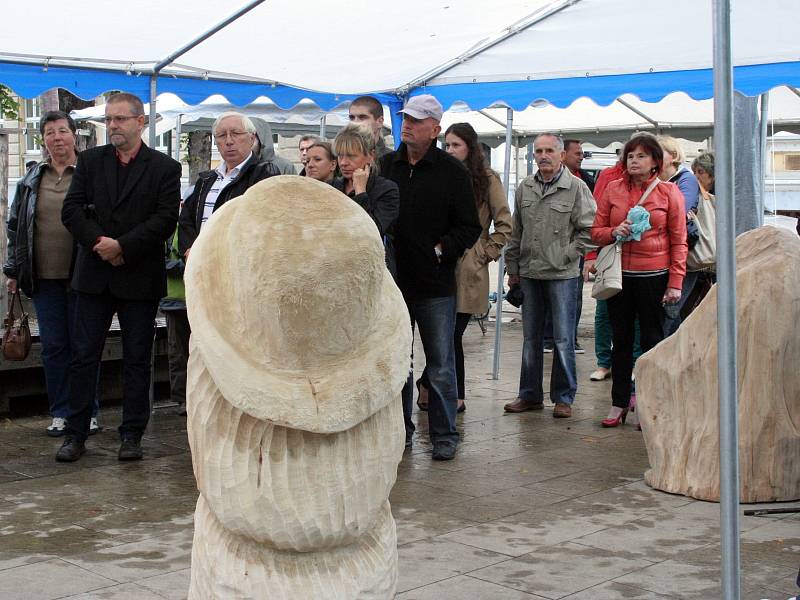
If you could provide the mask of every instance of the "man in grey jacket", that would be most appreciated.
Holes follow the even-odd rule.
[[[550,396],[555,405],[553,416],[557,418],[570,417],[577,387],[575,356],[575,317],[581,256],[591,247],[590,236],[596,205],[587,185],[563,165],[564,149],[562,138],[554,134],[544,133],[537,136],[534,142],[534,154],[539,172],[522,180],[516,192],[512,235],[506,249],[506,261],[510,284],[519,283],[524,293],[522,311],[524,336],[519,392],[516,400],[505,405],[505,411],[514,413],[543,408],[543,364],[545,315],[550,310],[552,317],[554,341],[553,363],[550,384]]]

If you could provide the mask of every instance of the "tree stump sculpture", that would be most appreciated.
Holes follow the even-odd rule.
[[[372,220],[357,204],[326,184],[300,177],[280,176],[261,182],[217,211],[204,226],[187,262],[186,281],[188,312],[193,331],[188,380],[188,430],[195,475],[200,493],[196,511],[189,598],[194,599],[383,599],[393,597],[397,578],[396,531],[388,500],[405,442],[400,392],[408,374],[411,334],[408,315],[401,295],[385,266],[383,243]]]
[[[800,499],[800,238],[791,232],[771,227],[762,227],[741,235],[736,241],[738,356],[740,498],[742,502],[789,501]],[[641,357],[636,367],[637,403],[651,468],[645,474],[645,480],[651,487],[704,500],[719,501],[719,432],[716,313],[717,291],[716,285],[675,334]]]

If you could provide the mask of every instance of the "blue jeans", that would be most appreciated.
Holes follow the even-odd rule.
[[[552,316],[554,339],[553,363],[550,384],[550,398],[555,403],[572,405],[577,389],[576,367],[574,347],[577,283],[574,278],[559,280],[543,280],[521,277],[520,282],[524,295],[522,310],[524,340],[520,376],[519,397],[530,402],[542,402],[544,397],[543,390],[543,354],[546,312],[549,310]]]
[[[432,442],[447,441],[458,443],[459,437],[456,427],[457,393],[454,341],[455,315],[456,305],[455,296],[414,300],[406,299],[412,327],[418,326],[426,361],[426,370],[429,388],[428,416],[429,426],[429,435]],[[403,406],[407,437],[415,430],[411,419],[414,385],[413,366],[402,392]]]
[[[154,333],[154,321],[158,305],[158,300],[131,300],[116,298],[107,291],[100,294],[75,293],[75,321],[72,358],[70,366],[69,411],[66,434],[73,436],[79,441],[85,441],[88,434],[93,390],[96,383],[102,352],[113,315],[117,313],[121,330],[123,353],[123,414],[119,432],[122,438],[140,439],[149,421],[150,408],[149,395],[152,349]]]
[[[575,333],[574,340],[577,344],[578,338],[578,328],[582,310],[582,302],[584,282],[582,275],[585,261],[584,257],[581,257],[579,265],[579,271],[580,275],[576,278],[577,289],[575,319]],[[553,332],[552,317],[548,309],[545,319],[545,341],[549,343],[553,343]]]
[[[69,288],[69,280],[53,279],[37,279],[32,299],[36,311],[41,347],[41,357],[43,365],[51,416],[55,417],[66,418],[69,411],[69,365],[71,357],[71,343],[73,326],[74,297]],[[91,416],[96,418],[99,408],[99,377],[98,377]]]

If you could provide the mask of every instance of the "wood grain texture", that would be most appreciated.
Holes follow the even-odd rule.
[[[742,502],[792,501],[800,498],[800,331],[800,238],[790,232],[771,227],[762,227],[741,235],[737,240],[737,299],[740,481]],[[641,357],[636,366],[637,404],[651,468],[645,474],[645,480],[651,487],[704,500],[719,501],[719,431],[716,312],[717,290],[715,286],[699,306],[672,336]]]

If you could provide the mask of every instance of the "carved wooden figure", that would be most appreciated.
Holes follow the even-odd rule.
[[[217,211],[204,226],[187,262],[186,281],[188,311],[192,329],[187,402],[189,440],[200,497],[196,508],[190,599],[384,599],[393,597],[397,579],[396,531],[388,500],[405,442],[400,393],[408,373],[411,333],[408,314],[401,295],[385,266],[383,243],[372,220],[357,204],[326,184],[302,177],[280,176],[261,182]]]
[[[771,227],[762,227],[740,235],[736,243],[737,265],[737,295],[740,497],[742,502],[789,501],[800,499],[800,238],[792,232]],[[641,357],[636,368],[637,400],[650,466],[645,475],[646,482],[654,488],[706,500],[719,501],[719,433],[716,314],[717,291],[716,285],[675,334]]]

